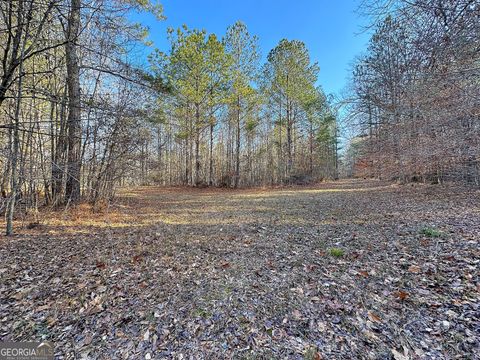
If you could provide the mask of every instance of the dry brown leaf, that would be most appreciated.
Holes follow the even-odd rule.
[[[368,316],[370,320],[374,322],[381,323],[382,321],[380,317],[373,312],[372,311],[368,311]]]
[[[418,273],[422,270],[421,269],[419,266],[415,265],[411,265],[408,269],[409,272],[412,273]]]
[[[297,320],[301,320],[302,319],[302,315],[300,311],[296,309],[296,310],[293,311],[292,314],[293,319]]]
[[[406,300],[409,296],[409,294],[407,292],[400,290],[394,293],[395,297],[396,297],[401,300]]]
[[[395,360],[409,360],[409,357],[406,356],[402,354],[394,349],[391,349],[393,355]]]
[[[47,325],[51,327],[52,326],[56,324],[58,320],[56,318],[52,317],[48,317],[46,321]]]
[[[84,344],[85,346],[91,344],[91,343],[93,340],[92,334],[91,336],[90,334],[86,336],[83,342],[83,346]]]
[[[20,300],[29,292],[27,291],[20,291],[10,297],[11,298],[16,300]]]
[[[48,310],[50,307],[50,305],[46,304],[44,305],[40,306],[35,310],[40,312],[41,311]]]

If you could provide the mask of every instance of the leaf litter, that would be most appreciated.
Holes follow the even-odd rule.
[[[374,181],[357,180],[323,184],[310,188],[294,188],[238,190],[140,188],[124,190],[106,213],[93,214],[85,209],[82,216],[54,213],[46,215],[39,226],[22,229],[17,236],[0,239],[0,341],[50,340],[56,344],[56,358],[115,359],[215,359],[236,358],[343,359],[478,359],[480,321],[479,290],[480,193],[471,189],[425,185],[401,186]],[[423,229],[434,229],[443,236],[431,236]],[[331,249],[338,249],[339,256],[331,256]]]

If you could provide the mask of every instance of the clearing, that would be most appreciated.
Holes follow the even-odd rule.
[[[479,283],[480,192],[472,189],[429,185],[401,186],[375,181],[356,180],[322,184],[311,188],[288,188],[268,190],[170,189],[147,187],[122,191],[113,205],[93,212],[86,205],[67,212],[41,214],[40,225],[18,230],[18,236],[0,238],[0,340],[53,340],[59,358],[198,359],[250,358],[335,359],[478,359],[479,337]]]

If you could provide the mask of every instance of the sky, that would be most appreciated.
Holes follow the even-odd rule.
[[[161,0],[167,20],[159,22],[152,16],[143,14],[133,19],[150,28],[150,38],[156,47],[167,53],[170,47],[167,38],[167,27],[177,28],[185,24],[190,28],[204,29],[221,37],[225,34],[226,28],[239,20],[245,23],[250,33],[258,36],[260,51],[264,62],[269,52],[282,38],[300,40],[305,43],[310,52],[311,59],[318,62],[320,68],[319,83],[327,94],[339,94],[346,84],[349,75],[350,65],[356,56],[362,53],[368,41],[369,35],[361,30],[366,21],[356,13],[360,0],[196,0]]]

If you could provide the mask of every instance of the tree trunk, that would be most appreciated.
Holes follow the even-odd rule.
[[[67,150],[66,135],[65,109],[67,96],[66,95],[67,90],[64,89],[60,106],[60,111],[58,110],[58,106],[53,101],[51,104],[52,108],[51,113],[53,119],[53,111],[55,108],[55,123],[59,122],[59,128],[58,131],[53,121],[51,125],[51,142],[52,146],[51,161],[51,169],[52,177],[51,181],[52,199],[54,205],[60,204],[63,200],[61,197],[63,193],[63,189],[64,163]]]
[[[80,12],[81,0],[71,0],[71,7],[68,20],[66,50],[67,80],[67,86],[69,99],[68,104],[68,109],[67,128],[68,136],[67,140],[68,144],[67,177],[66,183],[65,200],[68,202],[77,203],[80,199],[80,184],[81,162],[81,113],[79,63],[76,42],[79,34],[80,24]]]
[[[287,103],[287,120],[286,118],[287,124],[287,177],[290,176],[291,172],[292,164],[292,125],[290,117],[291,117],[290,106],[291,105]]]
[[[196,104],[195,113],[196,122],[195,127],[195,179],[194,183],[197,187],[200,183],[200,111],[199,106],[200,105]]]
[[[310,131],[309,138],[309,173],[311,177],[313,174],[313,144],[314,136],[313,125],[313,121],[310,121],[309,124],[309,133]]]
[[[19,183],[18,180],[17,167],[20,145],[19,129],[20,123],[20,110],[22,95],[23,65],[23,56],[25,48],[25,40],[22,46],[21,54],[22,52],[21,61],[19,65],[18,87],[14,119],[13,128],[11,131],[12,140],[11,155],[11,189],[6,211],[6,236],[12,235],[13,231],[13,218]],[[18,20],[21,21],[21,15]],[[20,9],[19,14],[20,16]]]
[[[210,127],[210,148],[209,167],[209,186],[212,186],[213,184],[213,136],[214,124],[215,123],[211,122]]]
[[[237,109],[236,128],[237,132],[236,133],[236,166],[235,171],[234,188],[237,188],[239,183],[240,173],[240,141],[241,137],[240,118],[241,114],[240,113],[240,97],[237,97]]]
[[[162,179],[158,178],[157,182],[161,185],[163,177],[162,164],[162,142],[161,125],[157,125],[157,160],[158,164],[157,167],[158,171],[161,175]]]

